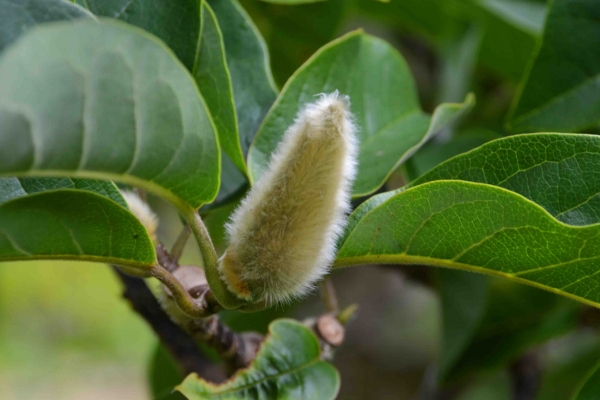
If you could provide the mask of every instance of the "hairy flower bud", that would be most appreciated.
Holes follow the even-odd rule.
[[[348,97],[339,95],[337,91],[328,95],[322,95],[319,100],[301,110],[294,123],[288,130],[273,155],[269,166],[233,215],[227,227],[230,245],[220,260],[219,270],[229,289],[239,297],[253,302],[264,301],[270,304],[301,296],[311,289],[314,283],[326,273],[335,256],[335,243],[343,229],[350,206],[351,188],[355,173],[357,146]]]
[[[145,228],[152,242],[156,242],[156,233],[158,226],[158,218],[145,201],[140,198],[138,194],[132,191],[121,191],[122,195],[126,202],[131,212],[140,222]]]

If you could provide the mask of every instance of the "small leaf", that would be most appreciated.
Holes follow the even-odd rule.
[[[494,186],[460,181],[434,181],[414,187],[393,196],[362,217],[341,247],[336,263],[337,267],[361,264],[387,263],[431,265],[461,269],[498,276],[548,290],[594,306],[600,306],[600,292],[589,289],[600,285],[600,277],[597,273],[596,263],[600,255],[600,225],[581,227],[568,226],[556,220],[538,205],[515,193]]]
[[[331,364],[320,360],[321,350],[319,342],[313,333],[303,325],[293,320],[283,319],[274,321],[270,326],[269,335],[261,346],[256,358],[248,368],[239,371],[224,384],[216,385],[204,381],[195,374],[189,375],[177,389],[191,400],[205,400],[210,399],[233,400],[239,399],[268,400],[284,399],[291,400],[317,399],[322,400],[333,400],[339,391],[339,374]]]
[[[114,183],[107,181],[103,181],[87,179],[53,178],[38,178],[32,177],[16,178],[0,178],[0,204],[13,198],[50,190],[67,189],[75,189],[93,192],[108,198],[125,208],[129,208],[128,207],[121,193]]]
[[[226,58],[231,77],[239,128],[240,139],[244,153],[246,153],[260,125],[278,94],[271,74],[268,50],[264,41],[253,22],[236,0],[209,0],[208,2],[214,11],[221,29],[225,46]]]
[[[248,160],[251,180],[256,181],[266,168],[272,153],[287,129],[292,123],[299,109],[306,103],[311,102],[315,95],[339,90],[343,94],[349,95],[361,139],[358,174],[354,187],[354,197],[370,194],[381,186],[394,169],[409,157],[429,138],[474,102],[470,96],[464,104],[442,104],[431,117],[420,110],[414,83],[407,65],[395,50],[384,41],[359,32],[353,32],[327,45],[320,50],[290,78],[263,123],[250,150]]]
[[[79,18],[89,18],[93,16],[84,9],[78,6],[63,0],[0,0],[0,53],[24,32],[30,28],[40,23],[64,20],[71,20]]]
[[[236,0],[211,0],[207,2],[215,13],[222,33],[225,50],[227,66],[230,74],[238,126],[238,134],[244,158],[260,124],[278,94],[272,78],[268,51],[263,39],[250,18]],[[234,167],[232,160],[225,156],[223,161],[220,192],[211,207],[222,205],[241,193],[248,184],[247,177]]]
[[[134,268],[147,269],[151,268],[155,261],[154,249],[146,230],[135,217],[124,208],[102,196],[87,191],[63,189],[56,191],[47,191],[17,198],[0,204],[0,261],[50,259],[79,260],[115,264]]]
[[[222,149],[237,168],[245,174],[246,167],[238,133],[238,129],[231,80],[226,62],[223,38],[215,14],[207,3],[203,1],[201,6],[202,14],[202,29],[198,52],[192,73],[209,108],[219,134],[219,141]]]
[[[517,132],[553,131],[560,132],[574,132],[596,125],[600,122],[600,97],[598,89],[598,82],[600,78],[600,25],[597,21],[600,17],[600,9],[596,0],[555,0],[551,4],[541,45],[530,68],[522,82],[520,93],[516,98],[507,123],[510,129]]]
[[[172,202],[181,209],[196,208],[215,198],[219,184],[219,152],[214,129],[206,108],[194,85],[192,78],[160,42],[140,31],[120,23],[85,21],[51,25],[35,28],[5,52],[0,60],[0,176],[65,176],[113,180],[139,186]]]

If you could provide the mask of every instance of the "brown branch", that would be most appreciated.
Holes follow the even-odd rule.
[[[183,329],[173,322],[163,310],[159,303],[146,284],[143,279],[130,276],[123,273],[117,268],[112,268],[124,285],[123,297],[128,300],[132,307],[151,327],[177,364],[184,375],[195,372],[205,379],[218,382],[224,378],[224,374],[216,369],[214,364],[201,352],[193,338],[188,335]]]
[[[336,293],[331,277],[327,276],[320,282],[320,289],[322,302],[324,303],[327,312],[336,314],[339,312],[339,308],[338,301]]]
[[[171,255],[167,250],[165,246],[160,242],[158,242],[155,248],[158,262],[163,268],[169,272],[173,272],[179,268],[178,260],[171,256]]]
[[[187,328],[191,335],[200,341],[214,348],[221,358],[225,361],[228,370],[231,374],[241,368],[247,367],[256,356],[259,346],[263,339],[263,335],[253,332],[235,333],[215,315],[208,318],[194,320],[189,323]]]
[[[528,352],[510,366],[510,375],[512,383],[513,400],[535,400],[540,385],[541,375],[541,370],[538,355],[534,352]]]
[[[188,240],[191,235],[191,228],[187,223],[183,228],[172,247],[170,252],[171,260],[177,263],[179,260],[184,250]]]

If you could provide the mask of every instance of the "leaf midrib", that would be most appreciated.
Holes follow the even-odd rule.
[[[246,390],[259,385],[270,380],[277,379],[287,375],[293,374],[302,370],[310,367],[318,363],[323,362],[317,357],[311,361],[298,367],[288,370],[284,372],[273,375],[269,375],[264,378],[254,381],[250,384],[247,384],[237,388],[232,388],[209,396],[213,397],[230,394]],[[219,387],[216,385],[212,385],[207,382],[210,385],[214,387]]]

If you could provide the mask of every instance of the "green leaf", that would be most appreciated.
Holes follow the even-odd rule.
[[[509,129],[518,132],[555,131],[561,132],[578,131],[596,125],[600,122],[600,96],[598,91],[600,76],[600,9],[596,0],[556,0],[552,2],[547,19],[543,38],[534,60],[521,85],[520,93],[516,98],[507,122]]]
[[[268,51],[263,39],[250,18],[236,0],[211,0],[207,2],[212,8],[217,18],[222,33],[225,50],[227,66],[230,74],[238,126],[238,134],[244,156],[246,155],[249,147],[260,124],[278,94],[272,78]],[[223,159],[222,174],[222,187],[213,205],[217,206],[229,201],[241,193],[248,184],[246,176],[238,171],[231,160],[226,155]]]
[[[542,367],[544,371],[536,400],[570,399],[577,388],[581,387],[581,381],[600,360],[600,343],[594,331],[590,329],[575,330],[563,338],[547,347],[543,358],[548,361]]]
[[[459,180],[483,183],[499,186],[524,196],[541,206],[554,217],[569,225],[586,225],[600,222],[600,176],[596,166],[600,161],[600,137],[592,135],[543,133],[541,134],[517,135],[492,141],[472,151],[455,157],[441,164],[410,184],[414,186],[437,180]],[[339,243],[343,243],[345,237],[353,230],[359,220],[376,207],[405,188],[385,193],[374,196],[359,206],[350,217],[344,236]]]
[[[516,0],[476,0],[475,3],[478,3],[484,9],[525,32],[528,32],[535,36],[541,35],[546,15],[546,5],[530,1]]]
[[[64,189],[56,191],[47,191],[16,198],[0,204],[0,261],[51,259],[77,260],[107,263],[142,269],[150,269],[156,260],[152,243],[145,229],[135,217],[124,208],[107,198],[87,191]]]
[[[219,26],[214,13],[204,1],[192,0],[174,0],[167,2],[156,2],[149,0],[123,1],[119,0],[97,1],[79,0],[99,15],[119,19],[148,31],[163,40],[175,53],[193,75],[206,102],[218,132],[221,146],[223,150],[238,169],[245,173],[246,167],[240,144],[230,78],[226,64],[223,40]]]
[[[436,180],[456,179],[496,185],[520,194],[535,202],[560,221],[572,225],[586,225],[600,222],[600,173],[597,168],[600,162],[600,137],[591,135],[547,134],[532,134],[508,137],[490,142],[468,153],[456,157],[440,165],[411,184],[413,186]]]
[[[416,179],[445,161],[453,157],[474,149],[492,140],[501,138],[502,136],[492,131],[478,129],[472,129],[470,130],[460,131],[448,141],[444,141],[432,140],[425,145],[411,158],[407,164],[407,170],[408,176],[411,181]]]
[[[239,137],[232,88],[232,84],[225,58],[225,52],[222,34],[216,17],[213,11],[207,3],[203,1],[201,6],[202,14],[202,29],[198,52],[192,73],[209,108],[219,134],[219,141],[222,149],[234,165],[245,174],[246,167]]]
[[[40,23],[64,20],[71,20],[79,18],[88,18],[93,16],[84,9],[71,3],[61,0],[0,0],[0,52],[19,37],[23,32]]]
[[[581,387],[577,390],[572,399],[573,400],[594,400],[600,398],[600,364],[598,364],[590,371],[583,381]]]
[[[176,386],[181,383],[184,377],[181,373],[176,363],[166,349],[158,342],[154,347],[148,369],[148,382],[150,387],[150,391],[154,400],[170,400],[176,396],[183,397],[180,393],[173,393]]]
[[[240,136],[242,147],[246,153],[263,119],[277,96],[277,91],[271,74],[269,56],[267,48],[257,29],[250,18],[236,0],[208,0],[210,5],[214,11],[222,31],[225,48],[227,64],[231,77]]]
[[[275,76],[275,81],[282,86],[294,72],[313,54],[320,48],[339,36],[342,26],[354,2],[346,0],[330,0],[301,4],[297,4],[292,7],[282,4],[269,4],[265,2],[253,0],[239,0],[252,17],[260,26],[272,54],[276,54],[272,61],[272,65]]]
[[[463,353],[473,338],[485,313],[488,294],[488,277],[466,272],[446,269],[437,270],[438,285],[442,309],[442,332],[441,355],[439,363],[438,378],[442,381]]]
[[[339,374],[332,365],[320,359],[321,351],[320,344],[316,337],[307,327],[296,321],[285,319],[273,321],[269,328],[269,334],[261,346],[256,358],[248,368],[238,371],[230,380],[220,385],[214,385],[203,380],[195,374],[189,375],[177,389],[191,400],[211,399],[232,400],[239,399],[268,400],[282,399],[291,400],[315,399],[324,400],[334,400],[339,389]]]
[[[470,96],[464,104],[446,104],[439,106],[431,117],[420,110],[413,80],[407,65],[397,52],[386,42],[360,32],[353,32],[325,46],[290,78],[262,125],[250,150],[248,161],[251,179],[255,182],[268,165],[271,154],[303,104],[312,101],[317,94],[337,90],[350,96],[360,138],[359,171],[354,187],[354,196],[359,197],[373,192],[382,185],[394,169],[407,159],[430,137],[472,105],[474,99]]]
[[[173,51],[185,66],[191,71],[195,62],[200,34],[201,19],[199,5],[199,0],[173,0],[165,1],[143,0],[74,0],[80,5],[86,8],[95,15],[118,19],[141,28],[153,34],[164,41]]]
[[[183,210],[198,207],[214,198],[219,186],[219,151],[211,119],[191,77],[162,44],[143,32],[120,23],[106,22],[72,22],[35,28],[4,53],[0,63],[0,175],[19,176],[66,176],[113,180],[139,186],[170,201]]]
[[[600,244],[600,225],[581,227],[568,226],[556,220],[542,208],[518,194],[494,186],[460,181],[436,181],[420,185],[395,195],[365,215],[355,226],[339,251],[336,266],[381,263],[419,264],[455,268],[498,276],[548,290],[594,306],[600,306],[600,291],[593,290],[600,282],[596,266]]]
[[[75,189],[89,191],[106,197],[125,208],[129,208],[115,184],[109,181],[103,181],[87,179],[53,178],[42,178],[30,177],[18,178],[12,177],[10,178],[0,178],[0,204],[13,198],[50,190],[67,189]]]
[[[514,80],[520,79],[534,50],[535,42],[539,34],[539,25],[545,11],[543,6],[529,1],[501,0],[441,0],[395,1],[385,4],[370,0],[360,0],[358,3],[360,12],[387,24],[394,29],[407,29],[427,38],[436,45],[444,44],[447,37],[464,28],[464,26],[482,26],[483,36],[479,54],[479,61],[500,74]]]

